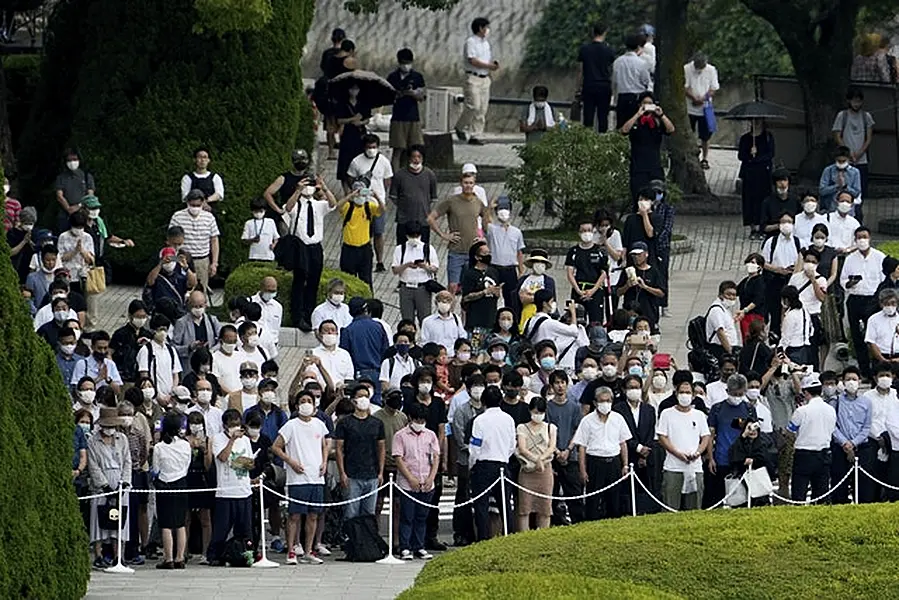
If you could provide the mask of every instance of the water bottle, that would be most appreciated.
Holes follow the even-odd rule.
[[[568,121],[566,120],[564,115],[560,113],[559,118],[559,126],[560,130],[565,131],[567,131],[568,127]]]

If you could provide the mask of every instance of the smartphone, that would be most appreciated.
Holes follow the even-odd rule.
[[[643,106],[644,112],[655,112],[657,109],[657,105],[653,104],[647,104]]]

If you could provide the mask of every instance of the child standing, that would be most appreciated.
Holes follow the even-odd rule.
[[[279,238],[277,227],[273,219],[266,217],[266,201],[260,197],[250,200],[250,208],[253,218],[245,222],[244,228],[241,239],[245,244],[249,245],[249,260],[271,262],[275,259],[273,250]]]

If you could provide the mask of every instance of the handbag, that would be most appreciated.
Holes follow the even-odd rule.
[[[292,271],[296,269],[300,264],[301,242],[296,234],[299,216],[299,207],[296,207],[296,216],[293,223],[292,229],[288,230],[287,235],[280,237],[273,251],[276,263],[285,270]]]
[[[748,487],[750,496],[754,498],[764,496],[768,496],[774,491],[774,486],[765,467],[761,467],[757,469],[750,469],[746,474],[746,483]]]
[[[106,291],[106,281],[105,268],[101,266],[91,267],[88,271],[85,282],[85,291],[89,294],[99,294]]]
[[[380,154],[379,152],[373,160],[371,166],[367,172],[354,178],[353,181],[353,189],[359,188],[370,189],[374,170],[380,158]]]
[[[104,504],[97,506],[97,521],[100,529],[105,530],[117,530],[119,526],[119,520],[121,519],[124,528],[124,523],[127,519],[127,506],[118,506],[116,501],[108,501]]]
[[[709,98],[705,100],[703,107],[703,115],[705,119],[708,131],[711,135],[717,132],[717,123],[713,105],[711,99]]]
[[[726,495],[725,504],[731,507],[737,507],[746,504],[748,500],[748,496],[746,488],[743,484],[742,478],[736,477],[729,475],[724,479]]]

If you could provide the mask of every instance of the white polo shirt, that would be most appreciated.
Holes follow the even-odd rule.
[[[619,456],[621,452],[620,444],[629,440],[632,436],[624,418],[618,413],[613,411],[609,413],[604,424],[600,419],[598,411],[595,411],[582,419],[572,439],[573,444],[584,447],[587,455],[605,458],[609,458]]]
[[[328,373],[335,387],[341,385],[346,380],[351,380],[355,378],[355,371],[350,353],[336,345],[333,350],[329,350],[323,346],[320,345],[312,350],[312,354],[320,359],[322,366]],[[319,382],[324,386],[324,381]]]
[[[487,69],[476,67],[468,62],[470,58],[474,58],[486,63],[493,63],[492,53],[489,42],[486,38],[477,35],[473,35],[466,39],[463,50],[463,71],[476,73],[480,75],[489,75],[490,71]]]
[[[227,355],[219,349],[213,353],[212,373],[216,376],[220,386],[226,390],[226,393],[236,391],[241,389],[240,374],[239,370],[242,359],[240,354],[236,349],[231,355]]]
[[[846,257],[840,277],[840,284],[846,291],[847,296],[874,296],[879,285],[885,277],[882,271],[882,264],[886,254],[872,247],[865,256],[859,251],[852,252]],[[854,286],[850,288],[845,287],[851,275],[861,275],[862,279]]]
[[[472,432],[469,447],[469,465],[473,466],[479,461],[489,461],[507,463],[517,447],[517,438],[515,422],[513,418],[498,407],[491,407],[475,418],[472,425]]]
[[[251,297],[251,301],[259,305],[262,310],[261,323],[263,328],[273,340],[276,346],[279,342],[280,328],[282,323],[283,315],[283,306],[274,298],[266,303],[261,297],[258,292]]]
[[[412,263],[417,260],[426,261],[425,246],[422,242],[414,246],[407,243],[403,253],[403,245],[399,244],[395,248],[393,256],[392,267],[398,267],[403,264],[408,263]],[[414,267],[409,267],[402,272],[399,276],[400,283],[417,284],[421,284],[429,280],[431,276],[424,268]],[[428,245],[429,251],[427,258],[431,265],[439,268],[440,265],[437,253],[433,246]]]
[[[692,454],[698,451],[702,436],[710,436],[710,432],[705,414],[691,407],[689,411],[683,412],[675,408],[661,412],[656,428],[656,434],[660,436],[666,436],[675,449],[685,454]],[[667,471],[697,473],[702,472],[702,460],[698,459],[688,463],[683,461],[667,451],[663,469]]]
[[[317,331],[323,321],[330,320],[334,321],[338,327],[338,335],[340,330],[348,326],[352,321],[347,304],[343,302],[336,306],[331,301],[326,299],[324,302],[315,307],[311,316],[311,323],[313,330]]]
[[[822,304],[815,294],[814,287],[804,272],[799,272],[792,275],[787,285],[795,286],[800,291],[799,298],[804,308],[812,315],[816,315],[821,313]],[[820,287],[825,291],[827,290],[827,280],[822,276],[818,275],[815,279]]]
[[[798,407],[793,414],[788,427],[790,431],[796,433],[795,450],[803,450],[819,451],[830,448],[832,435],[836,427],[836,413],[833,407],[824,402],[820,396],[816,396],[805,405]]]
[[[890,318],[881,310],[870,317],[867,322],[866,328],[865,343],[875,344],[884,355],[899,354],[899,313]]]

